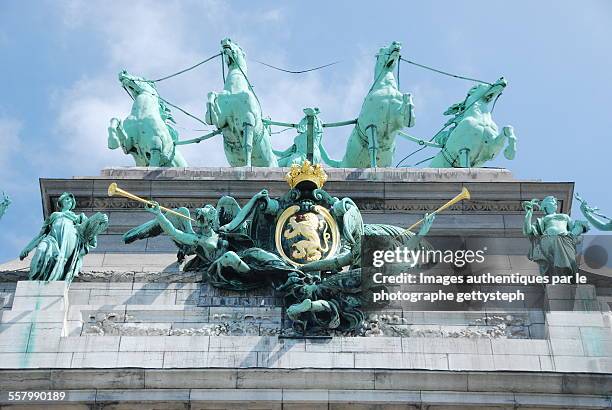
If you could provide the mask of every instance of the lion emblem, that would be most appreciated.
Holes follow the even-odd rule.
[[[305,238],[296,242],[291,245],[292,252],[291,256],[296,259],[303,259],[308,262],[320,260],[324,254],[329,250],[329,241],[331,237],[328,226],[325,220],[321,219],[314,213],[305,213],[303,214],[295,215],[290,218],[288,222],[288,228],[284,231],[283,235],[285,239],[290,239],[300,237]],[[323,244],[319,233],[321,229],[323,232],[322,238]]]

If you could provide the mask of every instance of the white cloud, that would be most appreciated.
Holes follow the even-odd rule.
[[[120,88],[109,87],[105,79],[99,77],[91,79],[83,79],[78,81],[69,89],[54,96],[55,104],[60,107],[57,122],[55,129],[56,139],[63,142],[58,145],[59,150],[58,154],[65,159],[64,163],[69,164],[73,171],[83,170],[94,171],[110,164],[121,165],[132,165],[133,161],[119,149],[112,151],[107,148],[107,129],[110,118],[117,116],[121,118],[130,110],[130,101]]]

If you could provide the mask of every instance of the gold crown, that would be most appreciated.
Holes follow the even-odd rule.
[[[293,164],[285,177],[290,187],[295,188],[300,183],[304,181],[312,181],[319,189],[323,186],[327,180],[328,176],[323,169],[320,164],[311,165],[311,163],[307,160],[305,160],[301,165],[297,164]]]

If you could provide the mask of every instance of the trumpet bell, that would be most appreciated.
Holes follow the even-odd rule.
[[[111,197],[115,195],[117,191],[118,185],[117,187],[117,183],[114,182],[109,185],[108,190],[107,192],[109,197]]]

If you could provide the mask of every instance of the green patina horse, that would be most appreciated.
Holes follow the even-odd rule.
[[[455,116],[447,123],[452,127],[436,135],[435,142],[442,147],[441,151],[431,160],[430,167],[439,168],[455,167],[459,168],[480,167],[485,163],[495,158],[507,142],[504,152],[504,157],[510,160],[514,159],[516,152],[516,138],[512,126],[504,126],[501,133],[491,115],[491,106],[493,102],[503,91],[508,83],[502,78],[492,85],[478,84],[470,89],[464,101],[452,105],[444,114]]]
[[[116,118],[111,118],[108,139],[108,148],[113,149],[121,147],[125,153],[133,156],[137,166],[166,167],[184,167],[188,165],[174,144],[178,141],[178,133],[168,122],[174,122],[170,110],[159,96],[154,83],[141,77],[133,76],[124,70],[119,73],[119,81],[134,101],[130,115],[122,122]]]
[[[349,138],[345,154],[341,161],[332,160],[322,151],[323,160],[329,165],[335,167],[355,167],[359,168],[376,167],[391,167],[395,150],[395,139],[397,131],[405,127],[411,127],[415,124],[414,107],[411,95],[400,93],[393,71],[400,57],[401,43],[393,42],[387,47],[381,48],[377,56],[373,83],[364,101],[356,124]]]
[[[228,72],[223,91],[217,93],[211,91],[208,95],[206,122],[222,130],[226,157],[231,166],[251,166],[274,167],[278,166],[277,160],[272,150],[269,132],[262,122],[262,113],[260,104],[249,82],[247,75],[247,66],[243,50],[234,42],[227,38],[221,41],[222,52]]]

